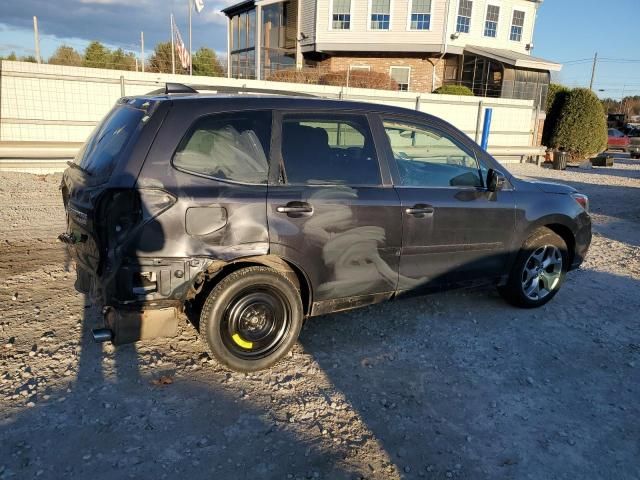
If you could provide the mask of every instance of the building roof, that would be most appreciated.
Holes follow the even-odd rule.
[[[234,13],[242,11],[252,9],[255,5],[255,0],[243,0],[233,4],[221,10],[226,16],[231,17]]]
[[[540,70],[559,71],[562,69],[562,64],[510,50],[498,49],[468,45],[464,47],[465,52],[490,58],[501,62],[510,65],[523,68],[528,68]]]

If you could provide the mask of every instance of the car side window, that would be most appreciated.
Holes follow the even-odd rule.
[[[482,187],[483,183],[479,165],[473,152],[466,149],[458,142],[443,132],[424,125],[418,125],[389,119],[382,122],[390,144],[399,174],[399,184],[403,186],[426,187]]]
[[[366,116],[354,114],[343,115],[327,114],[284,114],[282,121],[282,145],[281,150],[286,182],[290,184],[351,185],[381,185],[381,177],[373,139]]]
[[[197,120],[179,144],[173,158],[173,165],[182,171],[213,177],[218,179],[259,184],[267,183],[268,175],[268,148],[270,140],[271,120],[271,112],[251,111],[210,115]]]

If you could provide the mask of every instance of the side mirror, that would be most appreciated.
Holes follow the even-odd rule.
[[[492,192],[495,192],[501,190],[506,182],[506,179],[503,173],[493,169],[489,169],[487,173],[487,189]]]

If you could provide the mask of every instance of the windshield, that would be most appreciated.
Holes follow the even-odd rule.
[[[128,103],[116,105],[98,126],[91,135],[76,157],[75,162],[83,169],[93,175],[105,175],[110,173],[119,157],[133,138],[137,136],[143,125],[148,119],[147,111],[136,106],[136,100]]]

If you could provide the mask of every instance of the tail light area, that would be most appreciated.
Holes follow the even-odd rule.
[[[573,192],[572,197],[584,210],[588,212],[589,210],[589,200],[587,196],[583,194],[578,193],[574,193]]]
[[[123,190],[114,190],[107,192],[100,202],[99,214],[101,231],[100,237],[104,240],[104,245],[108,251],[132,239],[138,230],[176,203],[176,197],[161,189],[125,189]]]

